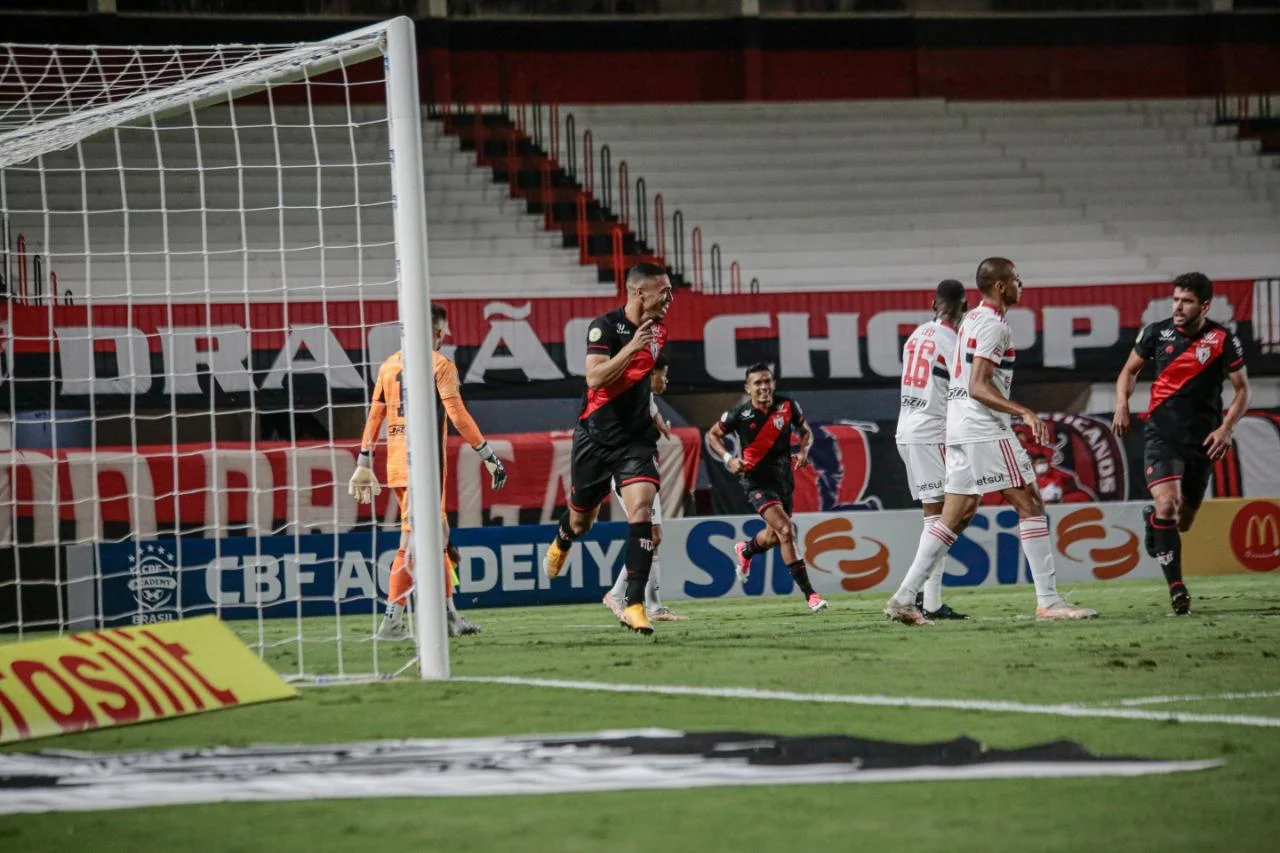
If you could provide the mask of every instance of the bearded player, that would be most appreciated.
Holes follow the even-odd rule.
[[[1146,551],[1159,562],[1168,585],[1172,610],[1180,616],[1190,612],[1191,599],[1182,577],[1180,536],[1192,527],[1207,488],[1213,464],[1231,448],[1233,429],[1248,409],[1250,394],[1242,344],[1235,334],[1207,317],[1213,294],[1213,281],[1195,271],[1178,276],[1173,283],[1171,318],[1144,327],[1116,382],[1117,401],[1112,430],[1121,437],[1128,433],[1131,421],[1129,402],[1138,376],[1148,361],[1154,361],[1156,372],[1144,425],[1144,471],[1154,506],[1144,508]],[[1224,419],[1222,412],[1222,386],[1229,379],[1235,395]]]

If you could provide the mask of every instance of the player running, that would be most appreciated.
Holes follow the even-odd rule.
[[[904,347],[900,407],[896,438],[899,453],[905,466],[912,498],[921,501],[924,519],[921,541],[922,546],[933,522],[942,513],[945,479],[945,454],[947,411],[947,394],[950,377],[948,362],[956,351],[956,331],[967,310],[964,285],[956,280],[948,278],[937,285],[932,305],[935,318],[913,330]],[[969,618],[941,601],[941,588],[944,572],[940,566],[927,577],[916,604],[928,619],[964,620]]]
[[[629,522],[625,559],[627,581],[621,622],[624,626],[645,636],[654,633],[643,602],[655,549],[652,510],[660,478],[656,461],[658,429],[650,417],[651,388],[649,377],[665,345],[667,331],[662,322],[673,303],[672,287],[664,267],[642,262],[627,272],[625,305],[594,320],[587,332],[585,367],[586,385],[582,408],[573,438],[569,507],[559,520],[559,528],[542,564],[549,578],[560,575],[573,541],[591,528],[600,506],[616,479]]]
[[[780,547],[783,560],[813,613],[827,609],[828,604],[811,586],[803,558],[798,554],[794,526],[791,520],[794,479],[792,469],[808,465],[813,436],[800,408],[793,400],[776,394],[776,382],[769,364],[757,363],[746,370],[745,387],[750,399],[726,413],[708,431],[707,440],[712,451],[720,457],[729,471],[737,474],[751,504],[769,525],[753,537],[735,546],[738,579],[745,583],[753,557],[776,546]],[[725,448],[724,439],[728,433],[735,436],[741,449],[740,458]],[[791,453],[792,432],[799,433],[801,443],[797,452]]]
[[[1159,562],[1167,582],[1174,614],[1189,614],[1191,599],[1182,578],[1180,534],[1190,530],[1206,491],[1213,461],[1221,458],[1231,446],[1234,427],[1248,409],[1250,395],[1242,344],[1235,334],[1207,317],[1213,294],[1212,280],[1197,271],[1180,275],[1173,281],[1171,318],[1143,327],[1118,379],[1113,431],[1121,437],[1128,433],[1131,421],[1129,402],[1138,376],[1148,361],[1155,361],[1156,372],[1144,425],[1144,472],[1154,506],[1144,508],[1146,551]],[[1235,395],[1224,420],[1222,412],[1222,388],[1224,379],[1229,378]]]
[[[686,621],[688,617],[679,615],[661,603],[659,592],[660,584],[660,562],[658,553],[662,539],[662,516],[660,490],[655,493],[652,506],[652,529],[653,555],[649,579],[645,587],[645,604],[647,613],[651,621]],[[625,566],[610,591],[605,594],[602,602],[621,622],[624,612],[624,600],[627,581]],[[665,392],[668,384],[668,364],[665,354],[659,356],[650,375],[651,391],[655,398]],[[671,438],[671,428],[659,411],[656,399],[650,398],[650,416],[663,438]],[[614,483],[614,492],[622,502],[621,489],[615,476]]]
[[[976,512],[983,494],[999,491],[1018,512],[1022,548],[1029,564],[1037,596],[1037,620],[1081,619],[1096,616],[1096,611],[1071,605],[1058,595],[1049,527],[1032,465],[1011,427],[1011,415],[1020,415],[1040,444],[1048,444],[1048,428],[1030,409],[1009,399],[1015,354],[1005,313],[1019,301],[1023,286],[1013,262],[1004,258],[987,258],[979,266],[976,279],[983,298],[981,305],[966,314],[958,333],[957,346],[950,365],[946,435],[946,479],[942,514],[929,526],[903,582],[883,610],[887,617],[910,625],[933,624],[915,604],[916,595],[927,578],[940,568],[946,553]]]
[[[413,585],[412,558],[408,553],[411,536],[408,470],[408,449],[403,392],[403,356],[398,350],[380,366],[363,436],[356,470],[349,481],[349,492],[358,503],[369,504],[382,489],[372,469],[373,454],[384,419],[387,426],[387,481],[395,493],[401,516],[401,539],[390,574],[388,604],[385,616],[374,636],[379,640],[398,641],[413,639],[402,617]],[[452,600],[453,576],[457,558],[456,550],[449,546],[449,530],[444,498],[447,470],[445,459],[448,431],[445,416],[481,457],[490,474],[492,489],[502,489],[508,475],[501,461],[488,445],[461,399],[457,367],[437,350],[449,332],[446,309],[433,303],[433,369],[437,395],[437,418],[440,442],[438,460],[441,479],[441,537],[446,549],[445,562],[446,609],[450,636],[479,633],[481,629],[457,612]]]

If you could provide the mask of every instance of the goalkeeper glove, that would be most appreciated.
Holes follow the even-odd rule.
[[[473,449],[479,454],[491,476],[491,485],[494,490],[499,490],[505,486],[507,479],[507,472],[501,461],[485,441]]]
[[[348,492],[359,504],[370,504],[375,496],[380,495],[381,487],[372,469],[372,452],[364,449],[359,455],[356,469],[349,481]]]

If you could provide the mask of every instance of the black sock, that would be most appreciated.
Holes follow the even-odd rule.
[[[652,526],[651,522],[629,523],[626,550],[627,584],[624,603],[628,606],[639,603],[644,604],[644,592],[650,573],[653,555]]]
[[[556,545],[563,551],[569,550],[576,535],[568,528],[568,519],[569,513],[566,511],[559,521],[559,526],[555,538]]]
[[[756,536],[753,536],[746,540],[743,553],[746,558],[751,558],[758,554],[765,552],[767,549],[759,544]]]
[[[1182,584],[1181,551],[1180,534],[1175,520],[1152,517],[1151,521],[1152,535],[1155,548],[1155,556],[1170,587]]]
[[[799,587],[803,595],[807,598],[815,593],[808,578],[806,565],[804,559],[799,559],[787,567],[793,579]]]

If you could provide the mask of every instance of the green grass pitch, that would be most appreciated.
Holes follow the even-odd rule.
[[[731,729],[783,734],[839,733],[905,741],[941,740],[966,735],[1003,748],[1070,737],[1098,753],[1170,758],[1226,758],[1224,768],[1162,777],[797,786],[482,798],[359,800],[193,806],[0,818],[0,849],[26,852],[75,850],[326,851],[557,851],[754,850],[1117,851],[1273,851],[1280,848],[1280,729],[1235,725],[644,694],[622,694],[477,683],[404,681],[306,689],[298,700],[40,741],[25,748],[116,750],[208,745],[577,732],[652,725],[689,730]],[[656,643],[624,632],[601,604],[469,612],[484,628],[483,635],[451,641],[455,675],[566,679],[631,684],[753,688],[793,692],[998,700],[1114,707],[1136,697],[1271,693],[1250,698],[1188,700],[1139,706],[1145,710],[1280,717],[1280,576],[1191,579],[1194,615],[1171,617],[1162,583],[1136,582],[1079,585],[1067,591],[1074,601],[1100,609],[1101,619],[1078,624],[1037,624],[1026,617],[1035,605],[1030,587],[947,591],[947,602],[979,618],[916,630],[885,622],[879,614],[884,594],[835,596],[827,614],[809,615],[799,597],[672,603],[689,622],[659,625]],[[333,669],[334,644],[306,645],[307,668]],[[294,644],[270,645],[268,658],[285,672],[296,668]],[[297,624],[289,620],[266,624],[268,642],[292,634]],[[331,620],[306,620],[308,637],[332,631]],[[348,666],[356,666],[368,644],[345,645]],[[248,642],[258,641],[257,625],[236,625]],[[343,632],[369,631],[368,618]]]

